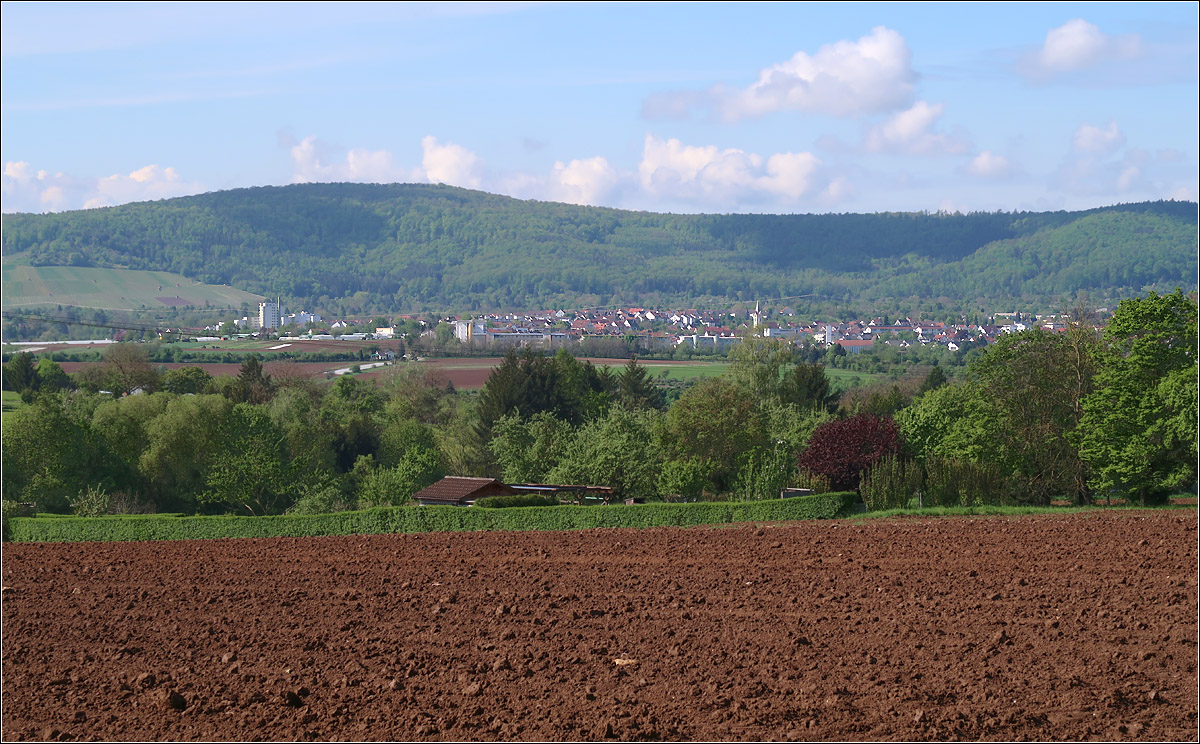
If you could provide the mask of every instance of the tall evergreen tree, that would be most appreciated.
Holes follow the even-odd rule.
[[[947,381],[945,374],[938,365],[933,366],[918,390],[918,396],[944,385]]]
[[[633,354],[617,378],[617,398],[621,405],[627,408],[635,410],[651,408],[656,409],[661,409],[665,407],[665,397],[662,391],[656,387],[645,367],[637,364],[637,357]]]
[[[837,409],[840,394],[834,390],[823,365],[815,363],[800,362],[786,372],[780,384],[780,401],[785,404],[792,404],[808,409],[825,410],[831,412]]]

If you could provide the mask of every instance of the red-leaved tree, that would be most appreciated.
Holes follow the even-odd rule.
[[[880,418],[869,415],[858,415],[846,419],[826,422],[815,430],[799,458],[799,467],[814,474],[826,476],[835,491],[857,490],[861,473],[886,455],[899,453],[901,442],[899,431],[890,417]]]

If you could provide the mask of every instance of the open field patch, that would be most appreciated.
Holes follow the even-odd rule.
[[[3,272],[3,306],[6,310],[24,308],[62,305],[113,310],[135,310],[168,307],[193,307],[236,308],[246,303],[255,308],[263,297],[227,286],[202,284],[177,274],[167,272],[62,266],[34,266],[5,264]]]
[[[438,358],[425,360],[421,363],[432,365],[447,376],[457,389],[477,389],[483,387],[492,370],[503,363],[503,358],[493,357],[482,358]],[[646,368],[651,377],[658,378],[665,370],[667,380],[692,380],[719,376],[727,371],[729,366],[727,362],[654,360],[638,359],[638,364]],[[595,365],[608,367],[616,374],[628,363],[627,359],[586,358]]]
[[[279,374],[302,377],[323,377],[347,366],[347,362],[273,362],[266,358],[263,371],[270,375]],[[227,376],[237,376],[241,370],[241,363],[162,363],[152,365],[156,368],[160,367],[169,370],[185,367],[199,367],[214,377]],[[60,365],[66,373],[75,373],[89,366],[102,364],[102,362],[61,362]]]
[[[3,723],[6,739],[323,740],[616,740],[1194,739],[1196,730],[1197,538],[1194,512],[1128,511],[1048,516],[802,522],[717,528],[399,535],[267,540],[5,545]]]

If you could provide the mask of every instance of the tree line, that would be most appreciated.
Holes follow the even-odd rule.
[[[963,373],[949,379],[937,365],[922,377],[843,394],[834,389],[819,357],[775,339],[750,337],[732,351],[728,373],[688,386],[672,401],[635,357],[617,371],[560,353],[511,350],[478,393],[459,391],[428,366],[403,365],[376,382],[345,375],[330,385],[287,373],[285,364],[267,371],[254,355],[247,356],[237,377],[213,378],[196,366],[158,373],[140,344],[115,344],[94,371],[67,376],[53,360],[18,353],[4,368],[4,385],[27,401],[3,417],[3,497],[59,512],[317,513],[379,505],[409,505],[412,494],[447,474],[498,477],[507,482],[608,485],[624,497],[654,500],[776,498],[784,487],[859,491],[872,508],[925,504],[1093,502],[1115,498],[1153,504],[1196,483],[1197,299],[1177,292],[1123,300],[1102,336],[1081,316],[1063,332],[1023,331],[973,353]]]

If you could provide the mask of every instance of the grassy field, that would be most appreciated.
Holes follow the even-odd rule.
[[[639,365],[645,368],[652,378],[684,383],[720,376],[729,371],[730,363],[726,361],[670,361],[639,359]],[[467,389],[482,387],[490,371],[504,361],[499,358],[461,358],[457,359],[432,359],[425,362],[434,365],[448,375],[454,382],[456,387]],[[826,372],[835,389],[844,390],[858,386],[870,384],[886,376],[881,374],[874,374],[826,367]],[[612,372],[619,373],[628,361],[621,359],[590,359],[596,365],[610,368]]]
[[[226,286],[201,284],[180,275],[165,272],[56,266],[24,266],[6,262],[3,268],[2,287],[4,309],[60,305],[115,310],[133,310],[169,307],[239,307],[246,302],[254,308],[263,297]]]
[[[662,374],[663,370],[667,370],[666,379],[671,380],[688,381],[720,376],[729,370],[730,364],[724,361],[702,362],[687,364],[649,360],[639,360],[639,364],[647,369],[651,375],[656,377]],[[825,371],[834,387],[842,390],[870,384],[878,379],[882,379],[885,375],[838,369],[826,366]],[[618,367],[625,366],[619,360],[614,360],[610,366]]]
[[[2,408],[3,412],[9,412],[15,410],[18,406],[23,405],[19,394],[13,391],[2,391]]]

